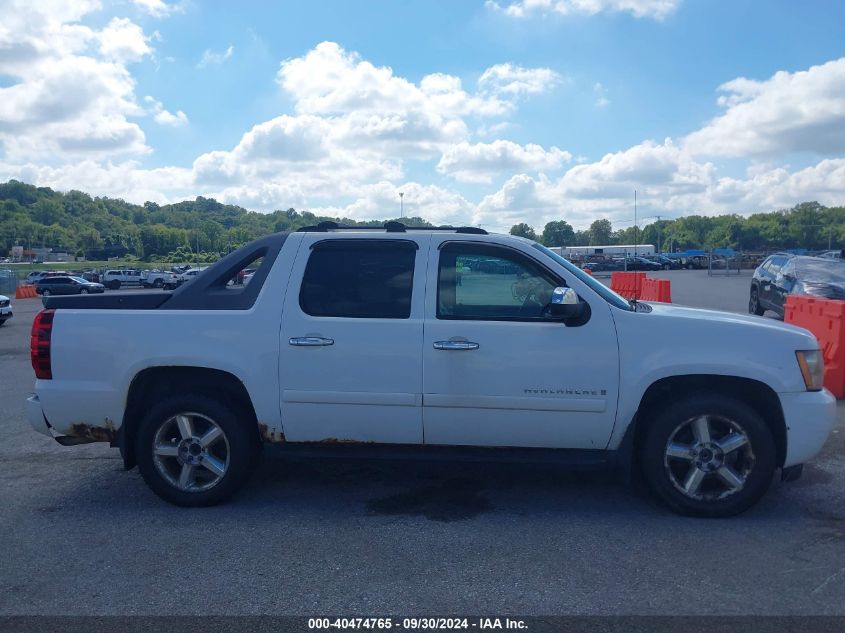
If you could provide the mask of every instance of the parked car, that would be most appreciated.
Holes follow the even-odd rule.
[[[831,250],[823,252],[816,256],[827,259],[843,259],[845,254],[845,249],[840,250]]]
[[[114,290],[118,289],[122,286],[141,286],[141,271],[133,269],[114,269],[112,270],[107,270],[104,275],[102,281],[103,285],[108,288]]]
[[[653,271],[662,270],[663,266],[658,263],[645,258],[646,257],[628,257],[625,263],[627,271]]]
[[[243,277],[242,285],[246,286],[250,283],[254,275],[254,271],[247,274]]]
[[[41,278],[36,285],[36,293],[46,297],[53,295],[67,295],[97,293],[103,293],[105,288],[102,284],[90,282],[80,277],[70,276],[50,276]]]
[[[236,284],[243,284],[247,283],[245,277],[251,275],[255,272],[256,268],[246,268],[238,272],[236,276]]]
[[[658,254],[645,258],[660,265],[663,270],[674,270],[681,269],[681,265],[680,262],[667,256]]]
[[[30,271],[27,275],[25,279],[26,284],[35,284],[42,276],[46,274],[46,271]]]
[[[575,465],[641,471],[654,494],[681,514],[725,517],[743,511],[763,497],[777,469],[789,481],[818,453],[837,420],[835,399],[822,387],[823,363],[818,341],[808,331],[753,317],[646,302],[630,302],[550,250],[530,240],[476,229],[409,230],[392,221],[384,232],[344,230],[333,224],[266,236],[230,254],[174,292],[50,298],[33,322],[31,351],[37,382],[25,408],[32,427],[66,445],[105,440],[119,447],[127,469],[136,465],[153,492],[184,507],[210,505],[226,499],[246,482],[257,461],[261,441],[281,444],[293,452],[321,446],[349,456],[386,449],[393,455],[484,455],[526,460],[537,454]],[[265,258],[249,284],[236,291],[223,291],[233,274],[261,254]],[[78,386],[91,386],[82,398]]]
[[[152,270],[154,271],[143,271],[141,275],[141,285],[145,288],[154,288],[175,289],[179,284],[179,279],[177,273]]]
[[[178,276],[178,282],[180,285],[191,281],[197,277],[201,273],[207,268],[201,267],[199,268],[192,268],[185,271]]]
[[[755,270],[751,283],[749,305],[749,312],[756,315],[763,315],[767,309],[775,312],[780,319],[784,318],[785,299],[791,294],[801,294],[830,299],[845,300],[845,263],[841,260],[802,256],[793,256],[783,252],[769,257]]]
[[[0,326],[4,325],[6,321],[13,317],[13,310],[10,298],[4,295],[0,295]]]

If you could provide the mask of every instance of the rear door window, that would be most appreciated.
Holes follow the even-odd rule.
[[[300,292],[300,305],[303,312],[311,316],[322,317],[404,319],[410,318],[413,276],[417,246],[415,242],[404,240],[337,239],[318,242],[313,246],[305,271]]]

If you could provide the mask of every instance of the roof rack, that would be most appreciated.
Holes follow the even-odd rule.
[[[344,226],[332,221],[324,221],[316,225],[301,227],[296,232],[324,232],[345,230],[354,231],[376,231],[397,232],[402,233],[410,231],[450,231],[463,234],[475,234],[488,235],[487,231],[478,227],[454,227],[450,226],[428,227],[409,227],[398,221],[388,221],[382,226]]]

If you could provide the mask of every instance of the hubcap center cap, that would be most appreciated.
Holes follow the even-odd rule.
[[[204,450],[198,439],[193,437],[180,441],[178,448],[178,455],[182,463],[196,465],[201,463],[202,457]]]
[[[698,468],[707,472],[712,472],[719,469],[724,464],[724,453],[720,447],[713,443],[705,443],[696,446],[694,450],[695,459],[695,463]]]

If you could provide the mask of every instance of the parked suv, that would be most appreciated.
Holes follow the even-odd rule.
[[[135,286],[140,286],[142,282],[141,270],[127,269],[117,269],[115,270],[107,270],[104,275],[102,281],[103,285],[108,288],[114,290],[119,289],[122,285]]]
[[[759,316],[770,310],[783,320],[786,298],[791,294],[801,294],[830,299],[845,300],[845,261],[827,258],[802,256],[795,256],[785,253],[779,253],[769,257],[755,270],[751,283],[749,305],[749,312]]]
[[[211,505],[227,498],[248,481],[263,442],[280,444],[292,452],[325,448],[348,456],[377,454],[380,448],[390,455],[524,459],[541,457],[576,466],[640,471],[654,494],[677,511],[698,516],[728,516],[745,510],[762,497],[778,471],[789,481],[820,451],[836,420],[836,402],[822,386],[823,362],[817,339],[806,330],[759,318],[648,302],[629,302],[552,251],[530,240],[473,229],[412,229],[391,221],[382,229],[342,229],[333,223],[267,236],[233,252],[173,292],[50,298],[33,323],[31,356],[38,381],[25,409],[32,427],[66,445],[105,440],[120,448],[127,469],[137,465],[148,486],[165,500],[184,506]],[[226,288],[234,275],[260,257],[264,257],[248,285]]]
[[[47,297],[53,295],[70,295],[79,294],[100,293],[104,292],[104,287],[102,284],[90,282],[80,277],[70,276],[51,276],[40,279],[36,285],[36,293]]]

